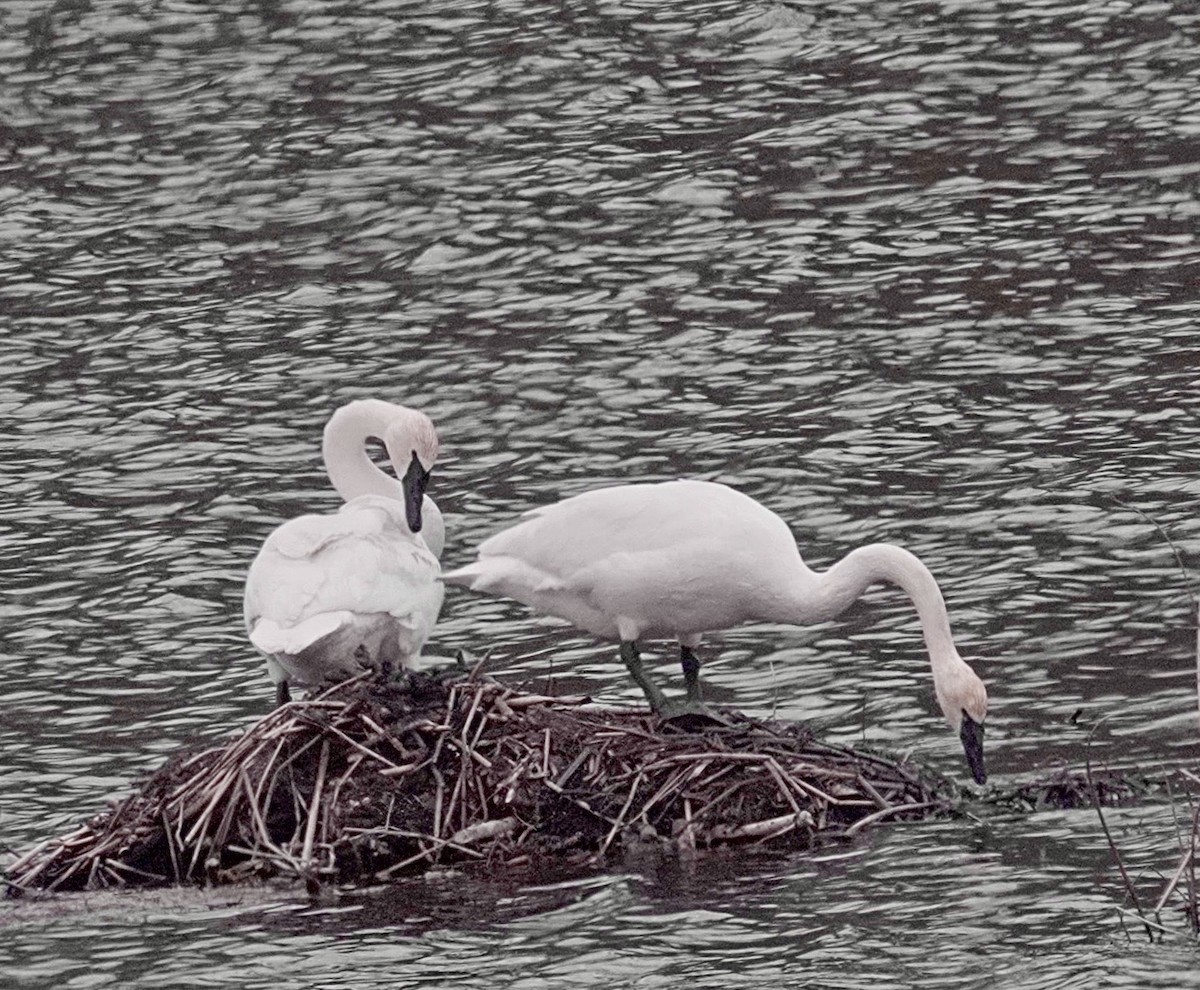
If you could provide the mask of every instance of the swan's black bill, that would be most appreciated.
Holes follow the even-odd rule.
[[[986,773],[984,763],[983,746],[984,726],[970,717],[964,710],[960,735],[969,768],[976,783],[983,785],[986,781]]]
[[[430,473],[423,468],[415,452],[402,479],[406,517],[410,532],[417,533],[422,529],[422,504],[425,491],[429,481]]]

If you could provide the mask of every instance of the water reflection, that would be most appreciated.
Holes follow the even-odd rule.
[[[1093,745],[1098,760],[1133,765],[1196,759],[1190,586],[1156,522],[1191,568],[1197,550],[1196,248],[1194,46],[1200,15],[1186,2],[830,5],[603,3],[567,10],[513,0],[452,6],[372,0],[326,11],[290,1],[145,7],[119,1],[98,5],[0,5],[0,281],[4,502],[0,510],[0,662],[9,681],[0,726],[0,837],[19,847],[75,819],[187,739],[228,733],[267,710],[271,690],[240,629],[240,583],[256,547],[281,518],[332,507],[315,440],[331,407],[368,393],[418,404],[438,421],[447,449],[436,480],[449,518],[449,563],[522,510],[608,481],[693,476],[733,482],[790,520],[810,565],[823,568],[856,544],[891,539],[919,552],[943,584],[960,647],[990,684],[989,763],[1000,781],[1080,757],[1089,726],[1113,714]],[[783,883],[779,913],[745,922],[757,880],[719,907],[677,904],[696,940],[684,947],[679,925],[646,921],[637,945],[595,921],[585,948],[545,935],[523,973],[500,934],[411,942],[355,936],[354,963],[336,937],[231,931],[185,912],[144,925],[123,918],[88,935],[49,924],[21,978],[32,986],[109,978],[149,986],[253,966],[333,985],[349,971],[464,972],[463,983],[563,982],[600,971],[614,982],[760,985],[836,962],[845,987],[905,974],[944,987],[993,971],[1008,984],[1070,986],[1088,969],[1155,986],[1155,966],[1123,947],[1088,949],[1082,933],[1112,932],[1110,904],[1057,843],[1052,866],[1013,879],[973,852],[935,851],[937,890],[905,878],[903,901],[918,915],[980,871],[1006,891],[955,903],[954,926],[925,933],[899,903],[860,925],[839,903],[869,904],[916,865],[902,850],[873,850],[856,893],[801,862]],[[905,749],[952,773],[959,757],[933,706],[915,616],[895,594],[881,589],[839,622],[812,630],[754,627],[714,637],[705,659],[716,699],[816,721],[837,737]],[[611,648],[536,622],[508,603],[450,595],[435,648],[493,649],[490,670],[616,701],[636,701]],[[629,881],[630,915],[657,917],[649,888]],[[731,939],[776,946],[733,969]],[[177,952],[156,976],[143,940]],[[979,904],[1005,895],[1021,907],[991,917]],[[1077,934],[1035,953],[1028,941],[1059,930]],[[985,932],[1008,947],[1002,961],[984,961]]]
[[[243,891],[210,898],[207,907],[157,902],[147,895],[101,898],[89,917],[102,933],[99,939],[36,924],[8,925],[6,970],[29,982],[52,975],[67,984],[88,965],[94,985],[165,986],[206,973],[211,985],[275,986],[422,986],[435,979],[469,986],[546,987],[610,981],[620,985],[768,986],[789,978],[842,987],[925,981],[941,986],[968,986],[995,976],[1016,987],[1072,985],[1102,970],[1119,986],[1168,986],[1165,967],[1185,965],[1178,947],[1160,946],[1152,953],[1125,941],[1114,921],[1112,897],[1093,882],[1109,855],[1087,812],[995,821],[984,827],[944,823],[881,834],[871,846],[832,849],[797,859],[642,863],[637,871],[508,889],[452,876],[410,881],[390,889],[351,895],[338,905],[315,907]],[[1133,811],[1116,827],[1161,831],[1169,815]],[[9,967],[14,952],[43,960],[52,946],[56,961]],[[479,912],[470,918],[463,906],[474,899]],[[1145,855],[1136,845],[1129,850],[1135,862]]]

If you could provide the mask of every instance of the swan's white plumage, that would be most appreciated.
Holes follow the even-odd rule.
[[[747,496],[725,486],[700,481],[681,480],[654,484],[630,485],[594,490],[527,513],[523,521],[481,543],[476,562],[442,575],[445,581],[521,601],[538,611],[556,615],[589,632],[604,638],[687,637],[759,618],[761,592],[785,575],[789,580],[800,559],[791,533],[781,519]]]
[[[334,515],[305,515],[289,521],[273,532],[253,563],[246,583],[245,614],[253,645],[274,658],[289,682],[305,686],[355,672],[354,648],[363,642],[373,660],[382,651],[387,659],[403,664],[417,655],[434,627],[442,598],[438,561],[422,539],[408,532],[402,504],[379,496],[362,496],[346,504]]]
[[[520,522],[481,543],[476,561],[442,575],[446,582],[518,600],[541,613],[556,616],[598,636],[623,641],[622,656],[653,705],[664,703],[660,693],[645,678],[631,645],[641,638],[676,638],[688,649],[698,645],[702,633],[758,621],[804,624],[833,619],[877,580],[903,587],[918,610],[932,668],[937,698],[951,728],[961,734],[975,779],[984,780],[981,743],[988,698],[983,683],[956,652],[941,591],[925,566],[907,550],[884,543],[857,548],[822,574],[807,568],[788,526],[779,516],[744,494],[717,483],[681,480],[600,488],[530,512]],[[698,701],[695,656],[683,655],[689,702]]]
[[[407,521],[402,486],[373,466],[361,446],[370,435],[383,438],[397,467],[413,454],[409,422],[420,433],[433,428],[425,417],[407,408],[367,399],[339,409],[326,431],[325,462],[338,490],[350,499],[335,513],[305,515],[286,522],[272,532],[252,564],[245,584],[244,613],[250,641],[267,656],[268,670],[274,683],[306,687],[351,675],[366,666],[407,665],[417,656],[435,624],[443,596],[438,559],[445,533],[441,515],[431,498],[421,498],[421,533],[413,534]],[[419,437],[420,456],[431,458],[428,439]],[[353,494],[368,486],[378,494]]]

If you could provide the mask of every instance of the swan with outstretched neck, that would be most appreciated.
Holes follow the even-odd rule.
[[[289,685],[312,687],[371,668],[386,674],[416,658],[436,622],[445,589],[438,580],[445,525],[436,504],[424,493],[438,452],[438,438],[432,422],[424,414],[404,406],[374,399],[354,401],[336,410],[324,430],[322,452],[328,477],[346,503],[334,514],[305,515],[284,523],[270,534],[250,568],[245,585],[244,616],[250,640],[263,653],[281,705],[290,699]],[[398,480],[374,465],[364,447],[369,438],[382,440]]]
[[[702,634],[750,622],[809,624],[834,619],[875,582],[888,582],[903,589],[916,607],[931,662],[936,697],[950,727],[960,736],[974,780],[985,782],[982,742],[988,695],[982,681],[960,656],[953,641],[944,600],[934,577],[915,555],[897,546],[879,543],[857,548],[824,572],[814,572],[803,562],[791,531],[779,516],[744,494],[718,483],[681,480],[601,488],[529,512],[524,520],[481,543],[476,561],[443,574],[442,580],[477,591],[516,599],[539,613],[556,616],[599,637],[620,641],[621,658],[655,711],[666,715],[702,710],[697,650]],[[679,641],[687,698],[682,705],[667,700],[642,667],[636,643],[645,638],[667,638]]]

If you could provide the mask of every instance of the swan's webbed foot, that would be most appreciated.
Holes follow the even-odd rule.
[[[276,685],[276,708],[289,703],[291,699],[289,686],[287,680],[281,680]]]
[[[696,699],[667,699],[657,712],[662,721],[684,731],[698,731],[708,728],[730,726],[732,722]]]
[[[661,720],[685,731],[692,731],[715,726],[725,726],[732,723],[703,704],[701,700],[698,681],[699,663],[694,652],[688,647],[682,647],[682,659],[688,692],[684,699],[668,699],[649,677],[641,663],[635,643],[623,640],[620,649],[621,657],[630,673],[643,691],[653,712],[659,716]]]

